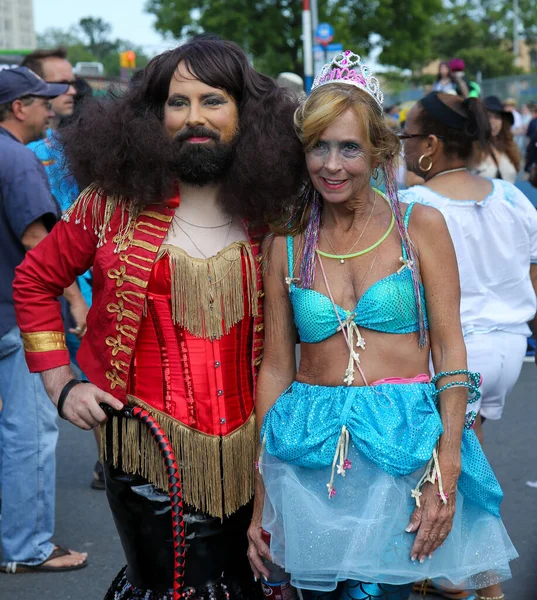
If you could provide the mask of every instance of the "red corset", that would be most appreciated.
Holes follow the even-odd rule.
[[[253,410],[252,352],[253,320],[248,313],[248,303],[246,273],[243,265],[243,287],[245,298],[245,317],[218,340],[196,337],[180,325],[173,323],[171,301],[171,276],[169,259],[166,255],[155,263],[148,283],[147,308],[139,329],[130,376],[128,392],[156,409],[197,430],[210,435],[228,435],[246,422]]]

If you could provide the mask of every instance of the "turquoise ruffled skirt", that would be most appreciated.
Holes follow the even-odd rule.
[[[419,492],[419,483],[442,432],[442,424],[436,407],[434,386],[426,383],[392,384],[364,387],[334,387],[312,386],[295,382],[277,401],[266,415],[262,429],[263,450],[260,465],[266,490],[263,526],[271,535],[271,550],[274,561],[290,572],[293,585],[303,589],[330,591],[341,581],[352,580],[401,585],[424,579],[431,579],[448,588],[480,588],[510,578],[509,561],[518,556],[498,515],[502,492],[473,431],[464,430],[462,448],[462,472],[458,483],[457,508],[452,531],[442,547],[436,550],[432,559],[421,564],[410,560],[410,551],[416,535],[405,532]]]

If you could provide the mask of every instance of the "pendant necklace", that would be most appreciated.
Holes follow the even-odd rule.
[[[190,234],[182,227],[177,223],[178,228],[182,231],[202,256],[205,260],[209,258],[200,248],[196,243]],[[224,243],[223,249],[226,247],[229,237],[233,220],[232,219],[224,225],[228,225],[228,229],[226,237]],[[217,227],[222,227],[221,225]]]
[[[438,176],[456,172],[468,171],[467,167],[460,167],[458,168],[457,168],[441,171],[437,173],[425,181],[427,181],[427,182]]]
[[[358,238],[352,246],[339,260],[341,265],[345,263],[345,257],[351,257],[350,255],[353,249],[357,246],[364,234],[367,227],[369,223],[375,208],[377,200],[377,195],[375,192],[375,197],[371,211],[367,220],[363,228],[363,229]],[[332,243],[325,230],[322,231],[327,240],[330,247],[334,253],[334,255],[337,255],[337,252],[334,247]]]
[[[345,264],[345,260],[366,254],[380,245],[390,234],[393,228],[395,221],[395,217],[392,211],[391,216],[391,220],[387,230],[382,237],[369,247],[352,254],[329,254],[317,248],[315,251],[322,256],[339,260],[340,264]],[[390,202],[386,196],[379,190],[375,191],[382,196],[388,203]],[[330,244],[332,250],[335,248]]]

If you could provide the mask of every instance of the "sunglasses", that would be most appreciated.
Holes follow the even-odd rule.
[[[76,80],[70,80],[72,81],[66,80],[62,80],[58,81],[47,81],[48,84],[55,84],[66,85],[70,86],[75,87],[77,82]]]
[[[396,134],[399,139],[402,140],[406,140],[419,137],[427,137],[430,135],[434,135],[439,139],[443,140],[447,139],[443,136],[434,134],[413,134],[405,132],[401,132]]]

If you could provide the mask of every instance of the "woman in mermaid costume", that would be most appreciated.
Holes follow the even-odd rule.
[[[446,589],[480,589],[510,577],[509,561],[518,556],[500,519],[501,489],[472,430],[475,414],[466,404],[479,398],[480,374],[468,372],[459,314],[459,280],[454,249],[442,215],[428,206],[399,204],[392,163],[399,154],[399,139],[382,124],[382,93],[376,80],[358,56],[347,50],[321,69],[308,99],[295,115],[296,130],[303,144],[310,178],[299,209],[280,234],[264,243],[267,262],[265,279],[266,343],[256,399],[261,445],[254,516],[249,531],[249,557],[256,577],[268,575],[262,557],[284,566],[304,600],[382,599],[407,600],[414,581],[432,580]],[[386,196],[370,186],[370,177],[377,178],[380,171],[385,179]],[[295,349],[297,334],[301,344],[300,366],[296,370]],[[261,539],[262,528],[271,534],[270,549]],[[430,355],[436,375],[429,374]]]

